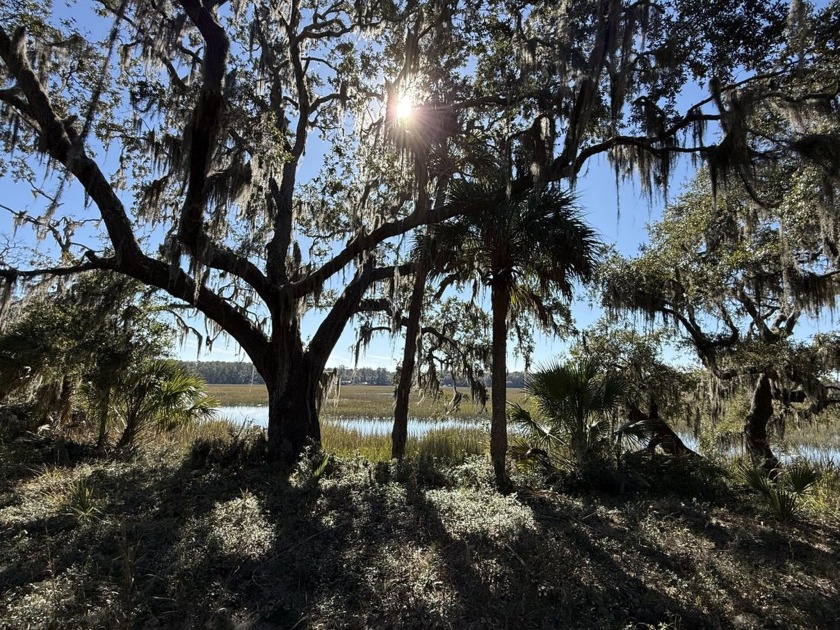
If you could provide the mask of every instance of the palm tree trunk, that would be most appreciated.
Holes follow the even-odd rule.
[[[133,413],[128,413],[126,419],[126,424],[120,438],[117,442],[115,449],[118,451],[133,445],[136,436],[138,432],[138,416]]]
[[[58,404],[59,410],[58,426],[65,429],[70,423],[72,412],[72,401],[76,388],[76,380],[65,374],[62,379],[61,390]]]
[[[413,378],[423,302],[423,296],[428,268],[425,257],[419,262],[415,275],[413,290],[409,308],[409,312],[405,338],[405,344],[399,382],[396,394],[394,410],[394,423],[392,433],[392,441],[391,458],[400,460],[404,457],[407,434],[409,399]]]
[[[497,487],[503,491],[507,490],[509,483],[505,462],[508,443],[507,434],[506,401],[506,360],[507,318],[510,302],[510,294],[505,285],[495,281],[491,286],[492,328],[492,378],[491,401],[492,407],[491,424],[490,451]]]

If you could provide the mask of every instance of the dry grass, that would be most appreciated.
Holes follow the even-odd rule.
[[[486,431],[465,423],[464,427],[433,429],[420,436],[410,434],[406,446],[406,455],[411,458],[426,457],[443,460],[449,463],[462,463],[467,456],[484,454],[488,447],[488,435]],[[322,444],[325,451],[348,457],[359,455],[373,462],[390,460],[391,446],[390,435],[365,435],[356,429],[344,426],[339,422],[326,422],[322,426]]]

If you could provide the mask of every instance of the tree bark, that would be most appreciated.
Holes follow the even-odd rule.
[[[409,399],[413,378],[423,302],[423,295],[427,274],[427,263],[422,259],[416,270],[405,336],[405,344],[399,382],[397,389],[394,410],[394,423],[392,433],[392,441],[391,458],[400,460],[404,457],[407,438]]]
[[[58,425],[61,428],[65,428],[70,424],[72,413],[72,401],[76,388],[76,380],[65,374],[62,379],[61,390],[58,405],[59,410]]]
[[[655,402],[651,401],[649,414],[645,414],[635,405],[630,407],[629,418],[632,423],[644,422],[649,435],[649,441],[645,450],[653,453],[658,445],[666,454],[674,456],[699,456],[696,452],[685,445],[681,439],[658,414],[658,406]]]
[[[119,451],[125,448],[132,446],[137,435],[138,431],[138,417],[134,414],[129,414],[126,420],[126,425],[119,440],[117,442],[115,449]]]
[[[278,462],[282,470],[290,471],[308,445],[320,446],[321,436],[317,405],[317,386],[320,376],[320,371],[316,374],[307,354],[301,351],[299,344],[291,343],[292,348],[285,348],[284,357],[278,357],[273,368],[263,375],[268,392],[269,405],[268,430],[268,460]]]
[[[759,378],[754,391],[750,411],[745,420],[744,431],[747,450],[755,464],[768,472],[779,466],[779,461],[775,456],[770,448],[767,438],[767,424],[773,414],[772,391],[769,377],[766,373],[762,373]]]
[[[491,286],[492,324],[492,379],[491,400],[492,408],[491,423],[490,452],[497,486],[501,490],[507,490],[509,483],[505,463],[508,444],[507,433],[506,398],[506,361],[507,317],[510,301],[510,295],[503,283],[496,281]]]

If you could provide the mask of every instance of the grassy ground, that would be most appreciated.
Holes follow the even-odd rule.
[[[388,417],[392,415],[394,388],[389,386],[350,385],[342,387],[338,403],[327,402],[323,411],[325,416],[338,417]],[[428,397],[421,400],[416,393],[412,393],[410,412],[411,416],[417,418],[433,418],[451,415],[457,417],[468,418],[480,415],[480,409],[469,401],[469,391],[461,388],[464,398],[459,410],[454,414],[446,414],[446,407],[452,397],[451,389],[445,390],[439,399]],[[267,392],[263,385],[208,385],[209,393],[221,402],[222,406],[246,406],[267,404]],[[508,389],[508,400],[512,402],[520,402],[524,396],[521,389]],[[491,408],[489,401],[484,415],[489,415]]]
[[[73,444],[24,437],[0,443],[0,628],[158,627],[217,628],[833,628],[840,622],[839,522],[836,513],[811,506],[794,522],[780,526],[731,475],[704,464],[657,459],[640,462],[648,478],[662,483],[644,492],[607,495],[591,491],[569,494],[546,487],[534,478],[516,476],[517,492],[503,497],[489,487],[492,473],[484,457],[419,445],[412,463],[400,465],[343,457],[304,463],[290,479],[261,463],[265,445],[261,433],[238,434],[220,422],[152,444],[129,456],[102,459]]]

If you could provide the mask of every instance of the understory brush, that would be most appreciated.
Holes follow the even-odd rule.
[[[835,465],[830,461],[813,463],[800,459],[768,474],[753,466],[742,462],[738,467],[739,476],[745,484],[755,491],[761,502],[776,520],[783,523],[802,517],[806,513],[837,517],[840,513],[837,509],[838,501],[837,493],[840,489],[840,475]]]
[[[401,627],[434,628],[536,628],[729,627],[735,618],[758,619],[771,627],[829,627],[835,621],[840,579],[835,568],[840,541],[837,523],[815,511],[784,525],[763,524],[761,508],[753,508],[732,476],[701,461],[646,456],[614,462],[615,471],[649,481],[650,487],[617,495],[580,488],[572,495],[534,470],[513,473],[514,492],[505,496],[495,491],[493,470],[484,452],[471,455],[433,446],[445,438],[437,435],[400,462],[311,450],[290,476],[265,463],[265,438],[261,430],[208,424],[204,433],[192,427],[192,443],[174,436],[169,443],[160,439],[119,457],[103,458],[80,452],[58,463],[53,444],[16,441],[4,442],[0,488],[0,628],[156,627],[325,628]],[[827,476],[837,489],[837,473],[824,473],[809,495],[828,502]]]

